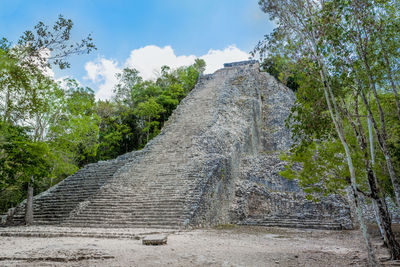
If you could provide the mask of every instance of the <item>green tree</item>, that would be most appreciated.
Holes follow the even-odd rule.
[[[60,99],[59,107],[57,111],[58,113],[51,116],[53,119],[48,129],[48,133],[46,138],[51,147],[58,156],[58,160],[71,166],[67,170],[81,167],[90,162],[90,159],[96,155],[98,145],[99,125],[100,120],[95,111],[95,101],[94,92],[89,88],[80,87],[78,83],[73,79],[66,80],[67,88],[63,90],[64,95]]]
[[[392,160],[386,143],[387,139],[385,117],[377,88],[377,84],[390,84],[382,77],[391,77],[383,75],[382,68],[378,68],[380,60],[375,55],[379,51],[376,37],[378,30],[375,21],[379,17],[378,13],[386,14],[390,1],[311,1],[287,0],[289,1],[259,1],[261,8],[276,21],[278,28],[256,47],[256,52],[264,53],[268,50],[276,58],[287,58],[308,76],[301,78],[312,82],[310,87],[305,82],[300,83],[297,103],[294,109],[297,113],[291,116],[295,123],[291,127],[299,141],[294,158],[303,162],[306,168],[297,176],[305,179],[303,185],[320,180],[310,172],[310,166],[303,160],[321,159],[320,163],[326,166],[315,169],[325,174],[327,178],[325,182],[327,191],[335,188],[337,168],[330,166],[335,154],[327,153],[336,147],[334,140],[340,141],[343,151],[336,150],[337,154],[345,156],[349,178],[355,198],[356,209],[367,246],[370,264],[375,265],[376,261],[358,202],[360,194],[370,197],[379,209],[379,216],[384,226],[384,233],[392,258],[400,258],[399,244],[395,240],[391,228],[390,216],[384,206],[383,194],[379,188],[372,141],[368,141],[367,134],[372,137],[372,131],[366,131],[366,122],[363,118],[368,117],[373,126],[391,178],[396,195],[397,182]],[[310,118],[325,118],[328,114],[335,131],[329,132],[315,124]],[[371,101],[375,101],[377,113],[373,114]],[[363,192],[365,184],[370,193]],[[314,107],[323,107],[317,113]],[[286,175],[291,176],[293,172],[288,171]],[[372,97],[368,98],[369,92],[373,93]],[[373,118],[378,113],[378,119]],[[320,105],[323,98],[325,103]],[[331,169],[324,169],[327,165]],[[334,187],[328,186],[334,183]]]
[[[141,130],[146,133],[146,142],[147,142],[159,133],[160,129],[159,128],[160,122],[156,120],[160,118],[160,114],[164,112],[165,111],[163,107],[159,104],[157,102],[155,98],[154,97],[150,97],[149,99],[144,102],[139,103],[136,109],[135,108],[135,113],[143,122],[144,126]]]
[[[19,126],[14,126],[8,123],[0,121],[0,136],[2,140],[0,144],[0,149],[1,153],[0,160],[0,175],[2,178],[0,181],[0,204],[3,211],[17,204],[23,199],[24,195],[27,191],[26,185],[34,182],[31,177],[45,177],[49,175],[50,166],[52,157],[51,152],[47,144],[43,142],[32,142],[27,129]],[[31,214],[28,223],[32,222]],[[32,198],[31,191],[28,198]]]
[[[61,69],[69,67],[67,59],[71,55],[91,52],[95,48],[90,35],[78,43],[73,43],[71,37],[72,21],[67,19],[60,15],[54,25],[50,27],[41,22],[36,25],[33,31],[26,31],[19,40],[17,45],[13,46],[4,39],[0,40],[0,54],[2,61],[0,65],[0,105],[2,113],[1,121],[16,127],[21,126],[30,126],[28,136],[31,143],[25,142],[24,148],[26,152],[24,169],[24,173],[31,177],[28,183],[28,195],[26,221],[27,225],[32,222],[33,214],[33,187],[35,179],[42,180],[46,175],[32,167],[36,163],[39,167],[41,163],[35,161],[41,157],[36,157],[35,151],[44,152],[46,132],[49,126],[49,119],[54,113],[48,111],[55,108],[51,105],[58,104],[57,100],[49,104],[48,100],[52,99],[60,93],[55,84],[46,74],[51,66],[57,66]]]
[[[117,157],[117,156],[140,148],[141,146],[141,142],[140,138],[142,134],[137,124],[138,123],[138,119],[134,113],[132,108],[119,102],[102,101],[98,101],[96,107],[96,112],[100,119],[99,132],[99,146],[96,159],[98,160],[111,159]]]

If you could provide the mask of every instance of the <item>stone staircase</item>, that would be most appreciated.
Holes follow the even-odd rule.
[[[176,229],[191,226],[204,226],[228,223],[288,226],[317,227],[318,222],[311,220],[280,219],[271,217],[254,218],[246,210],[254,208],[252,197],[254,188],[261,192],[260,201],[268,198],[271,203],[270,185],[282,193],[282,201],[285,205],[291,201],[287,196],[286,188],[292,183],[281,183],[282,178],[277,178],[276,168],[265,165],[259,157],[265,148],[283,151],[290,143],[290,135],[283,125],[294,99],[293,92],[277,83],[275,79],[265,73],[260,73],[258,63],[253,61],[229,64],[211,75],[202,76],[192,91],[183,99],[158,136],[149,142],[144,149],[121,156],[114,160],[90,164],[65,180],[34,198],[34,224],[55,224],[66,227],[139,228],[147,228]],[[8,223],[14,225],[23,223],[24,202],[16,210],[15,215],[8,218]],[[329,219],[319,224],[322,228],[328,225]],[[274,165],[281,166],[281,162],[276,158]],[[247,155],[252,155],[248,161],[242,159]],[[315,214],[319,213],[319,207],[315,206]],[[329,229],[335,229],[339,227],[333,224]],[[295,185],[292,190],[301,191]],[[268,128],[271,134],[265,137]]]
[[[76,208],[82,201],[84,201],[93,195],[106,183],[112,178],[115,171],[128,162],[128,159],[115,159],[117,160],[106,161],[90,164],[79,170],[74,174],[72,176],[68,177],[50,189],[34,197],[34,224],[59,224],[70,215],[70,212]],[[25,206],[25,201],[17,207],[13,216],[9,219],[8,224],[13,225],[24,224]]]
[[[145,147],[141,156],[117,172],[112,180],[71,215],[63,224],[67,226],[136,227],[172,228],[184,227],[187,222],[188,206],[201,196],[201,192],[195,190],[199,182],[199,177],[193,174],[193,160],[197,155],[192,142],[192,137],[204,132],[212,121],[215,102],[218,88],[222,86],[223,79],[214,79],[204,83],[200,82],[180,106],[163,130],[161,134]],[[197,156],[197,163],[203,164],[204,160]]]
[[[140,164],[141,168],[135,167],[134,179],[130,179],[128,175],[124,177],[117,177],[98,192],[78,209],[63,224],[69,226],[134,227],[176,228],[180,226],[183,220],[183,209],[185,203],[185,199],[181,194],[182,187],[179,183],[186,185],[187,181],[179,180],[172,174],[158,172],[156,176],[148,176],[150,171],[147,170],[150,163],[145,161]],[[160,171],[163,167],[163,164],[151,164]]]

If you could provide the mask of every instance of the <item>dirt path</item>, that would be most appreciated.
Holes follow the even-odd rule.
[[[141,240],[130,238],[107,238],[63,237],[44,238],[32,237],[0,237],[0,266],[365,266],[365,256],[362,239],[357,231],[332,231],[253,227],[235,227],[230,229],[218,229],[183,231],[169,234],[167,246],[143,246]]]

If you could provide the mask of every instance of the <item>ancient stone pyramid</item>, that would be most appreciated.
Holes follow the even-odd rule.
[[[346,201],[338,197],[332,197],[318,203],[308,202],[294,180],[290,181],[278,176],[283,164],[279,159],[279,154],[291,146],[290,132],[283,126],[295,99],[294,93],[279,83],[271,76],[259,70],[259,65],[255,60],[228,64],[213,74],[201,76],[196,86],[181,103],[164,127],[161,133],[142,150],[129,153],[112,160],[90,164],[48,190],[34,198],[34,223],[39,224],[49,224],[96,227],[146,227],[179,228],[187,226],[201,226],[228,223],[336,229],[351,228],[350,212]],[[23,224],[24,206],[23,202],[8,219],[9,224]]]

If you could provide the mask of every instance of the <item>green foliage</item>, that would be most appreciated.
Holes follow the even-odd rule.
[[[387,169],[387,158],[382,147],[383,138],[388,144],[395,169],[399,175],[399,134],[400,107],[397,103],[399,56],[399,32],[400,18],[393,1],[323,1],[317,3],[287,0],[281,1],[268,1],[260,0],[259,5],[275,22],[278,27],[255,47],[253,55],[267,56],[262,65],[265,70],[285,84],[295,82],[297,99],[287,123],[293,134],[295,141],[290,153],[282,157],[289,163],[282,175],[288,178],[297,179],[309,194],[317,193],[327,194],[340,192],[348,180],[350,167],[343,163],[350,158],[353,163],[358,187],[366,193],[370,190],[366,181],[366,162],[372,162],[368,145],[374,145],[376,162],[374,169],[378,182],[378,187],[385,189],[383,194],[392,194],[392,188]],[[368,144],[367,106],[362,99],[363,94],[372,111],[377,127],[373,132],[374,144]],[[338,143],[347,144],[350,150],[345,158],[345,150]]]
[[[302,146],[294,148],[291,153],[286,153],[281,155],[281,159],[286,162],[285,169],[279,173],[287,179],[295,179],[299,181],[299,185],[303,188],[308,198],[318,201],[321,197],[333,194],[344,194],[344,190],[350,185],[350,176],[346,161],[340,141],[334,139],[330,141],[319,142],[315,141]],[[365,190],[369,189],[363,177],[365,176],[365,170],[363,165],[362,156],[355,151],[352,156],[356,170],[358,179],[357,181],[360,189]]]
[[[298,83],[300,72],[294,68],[296,67],[290,65],[290,61],[286,59],[279,55],[270,55],[269,57],[264,59],[261,64],[261,70],[265,71],[271,75],[284,84],[293,91],[296,92],[299,87]]]
[[[155,119],[160,119],[160,113],[166,112],[165,111],[161,105],[157,103],[156,99],[154,97],[150,97],[144,102],[139,103],[136,109],[135,108],[135,113],[138,117],[142,119],[144,123],[144,126],[142,130],[143,132],[147,133],[147,137],[146,142],[154,136],[158,134],[159,130],[158,127],[160,123],[160,122]],[[150,133],[151,131],[151,135],[150,137]]]
[[[60,97],[62,97],[57,110],[58,114],[52,116],[54,119],[50,125],[47,139],[55,153],[62,152],[57,156],[62,163],[72,165],[71,167],[62,167],[62,169],[73,170],[75,165],[81,167],[89,162],[97,153],[99,128],[99,118],[95,112],[95,100],[94,93],[90,88],[81,88],[75,80],[66,80],[67,88]]]
[[[70,36],[73,22],[60,16],[54,25],[50,27],[40,22],[35,26],[35,31],[26,31],[19,40],[17,45],[12,45],[4,38],[0,40],[0,191],[0,212],[21,201],[25,193],[27,184],[33,177],[37,193],[47,188],[87,163],[89,158],[96,154],[98,131],[98,119],[94,113],[94,93],[88,89],[79,88],[76,82],[71,79],[68,83],[69,88],[65,90],[46,74],[51,66],[57,66],[62,69],[70,66],[66,57],[75,54],[88,53],[95,48],[90,35],[79,43],[72,43]]]
[[[48,176],[52,157],[49,147],[45,142],[32,142],[25,128],[18,126],[14,126],[5,122],[0,122],[0,178],[0,209],[5,210],[16,204],[23,199],[25,187],[30,180],[31,177],[44,177]]]

